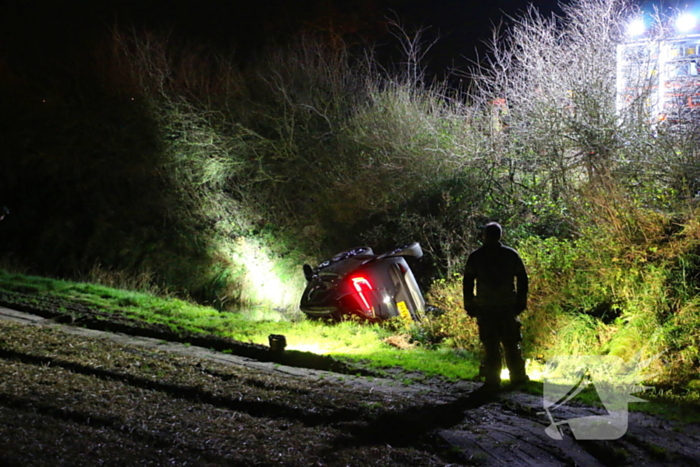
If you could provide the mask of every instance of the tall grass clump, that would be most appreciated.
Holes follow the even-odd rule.
[[[587,205],[588,214],[581,217],[585,225],[579,237],[571,240],[541,239],[533,238],[521,245],[521,251],[532,278],[531,310],[525,317],[525,327],[532,350],[545,357],[557,355],[602,354],[618,356],[626,360],[652,360],[647,371],[667,383],[681,383],[697,377],[700,360],[693,342],[697,333],[696,290],[689,291],[689,287],[698,270],[694,260],[697,250],[696,223],[694,211],[688,211],[684,217],[673,218],[608,192],[605,197],[588,198],[597,206]],[[685,333],[680,331],[681,322],[687,327]]]
[[[478,330],[475,319],[468,316],[464,309],[462,295],[462,275],[456,273],[447,278],[434,281],[430,290],[426,295],[426,299],[430,305],[436,307],[440,311],[438,315],[434,316],[429,315],[426,326],[430,332],[432,340],[449,349],[459,349],[467,352],[479,361],[482,351],[478,335]]]

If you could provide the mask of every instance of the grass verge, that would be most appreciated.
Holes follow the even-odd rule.
[[[268,345],[269,334],[282,334],[286,336],[289,349],[330,356],[340,360],[391,373],[406,383],[434,377],[450,379],[477,379],[479,362],[473,354],[457,349],[437,348],[433,349],[417,346],[402,349],[388,343],[401,336],[401,330],[391,326],[365,325],[350,321],[332,325],[304,319],[295,321],[281,319],[279,314],[259,312],[250,314],[259,319],[251,319],[243,312],[224,312],[172,297],[161,297],[146,293],[125,290],[87,283],[80,283],[12,273],[0,269],[0,291],[8,291],[25,301],[24,305],[31,306],[33,300],[48,296],[101,310],[102,317],[112,315],[114,319],[127,318],[145,323],[165,325],[173,331],[220,336],[247,343]],[[688,388],[681,392],[654,388],[638,396],[649,402],[630,404],[630,410],[643,412],[686,423],[697,423],[700,418],[700,392]],[[582,403],[595,406],[601,404],[594,390],[586,389],[575,400]],[[536,395],[542,394],[542,382],[533,381],[524,390]]]
[[[288,349],[327,355],[380,370],[395,367],[429,377],[438,376],[450,379],[474,379],[478,374],[478,362],[468,353],[452,349],[427,349],[419,346],[403,350],[387,343],[399,331],[378,325],[365,325],[350,321],[333,324],[303,319],[294,321],[286,320],[274,312],[223,312],[173,297],[160,297],[147,293],[118,289],[90,283],[81,283],[0,271],[0,289],[14,293],[13,300],[23,300],[25,306],[32,307],[32,301],[48,296],[100,310],[102,319],[125,318],[149,324],[163,325],[175,332],[205,334],[229,338],[246,343],[267,345],[269,334],[282,334],[286,337]],[[70,310],[64,310],[70,321]],[[406,378],[419,378],[414,374]]]

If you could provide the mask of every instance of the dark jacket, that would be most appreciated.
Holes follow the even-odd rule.
[[[477,316],[480,310],[491,308],[513,309],[517,315],[525,310],[527,304],[528,284],[528,277],[523,263],[518,253],[513,249],[503,245],[499,242],[485,244],[470,254],[465,268],[463,286],[464,306],[470,316]],[[476,295],[474,288],[476,282]]]

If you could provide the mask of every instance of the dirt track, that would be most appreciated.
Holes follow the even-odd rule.
[[[549,423],[542,411],[542,398],[520,392],[506,392],[489,401],[469,397],[477,383],[430,380],[406,386],[395,380],[283,365],[266,358],[259,360],[166,340],[97,331],[67,325],[29,313],[0,309],[2,344],[0,348],[0,460],[5,465],[447,465],[527,466],[700,465],[700,426],[680,424],[637,413],[630,414],[628,433],[615,441],[578,441],[565,431],[563,441],[549,439],[544,430]],[[591,407],[566,407],[557,414],[561,420],[601,413]]]

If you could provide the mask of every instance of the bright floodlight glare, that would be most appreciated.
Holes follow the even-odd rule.
[[[631,21],[630,22],[627,27],[627,34],[630,36],[637,36],[642,35],[645,31],[646,27],[643,18],[638,18]]]
[[[678,17],[676,21],[676,26],[679,31],[684,32],[689,31],[695,27],[697,19],[693,14],[685,13]]]

